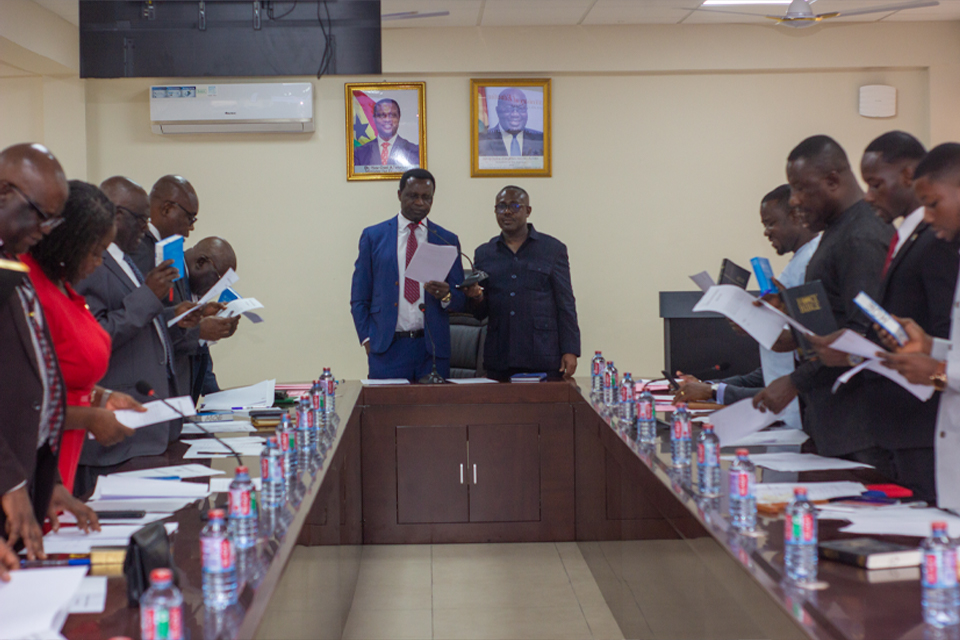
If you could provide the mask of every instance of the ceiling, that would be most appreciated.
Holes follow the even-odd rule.
[[[442,17],[388,21],[383,23],[384,29],[423,27],[476,27],[653,24],[706,24],[766,22],[762,18],[688,10],[692,6],[699,6],[703,0],[381,0],[382,13],[417,11],[422,13],[447,11],[450,15]],[[830,22],[923,21],[960,20],[960,0],[940,0],[940,6],[837,18]],[[817,0],[812,8],[818,13],[849,10],[900,3],[904,0]],[[78,24],[78,0],[32,0],[74,24]],[[725,7],[758,14],[783,14],[787,7],[780,5],[761,5],[749,7]]]

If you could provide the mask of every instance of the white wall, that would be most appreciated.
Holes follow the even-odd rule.
[[[818,132],[834,135],[855,159],[870,139],[894,127],[911,131],[927,144],[960,138],[960,122],[955,116],[960,77],[960,24],[901,23],[872,25],[839,25],[802,34],[763,27],[724,26],[507,29],[417,29],[385,31],[383,78],[325,78],[315,82],[317,131],[309,136],[156,136],[149,131],[148,80],[85,81],[87,176],[94,182],[120,172],[148,186],[159,176],[172,171],[187,176],[198,189],[201,207],[194,239],[216,234],[226,236],[239,251],[240,290],[266,304],[265,325],[243,323],[237,335],[213,348],[217,372],[224,385],[248,383],[267,377],[301,381],[332,365],[337,375],[354,379],[365,374],[365,362],[349,316],[350,276],[361,229],[397,213],[395,183],[348,183],[345,178],[343,82],[426,80],[427,86],[428,168],[437,175],[438,189],[432,219],[458,233],[467,253],[497,232],[492,210],[494,194],[508,179],[469,178],[469,78],[481,76],[552,77],[553,83],[554,177],[514,180],[532,192],[533,223],[568,243],[586,355],[599,347],[633,374],[651,374],[662,364],[662,324],[658,317],[657,291],[692,288],[685,276],[704,269],[714,273],[725,256],[743,264],[755,255],[773,255],[762,235],[756,207],[762,194],[782,182],[786,153],[804,137]],[[892,84],[899,89],[899,115],[886,121],[857,116],[857,87],[870,83]]]

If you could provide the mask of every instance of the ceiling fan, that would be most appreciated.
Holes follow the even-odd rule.
[[[696,11],[724,13],[762,17],[773,20],[778,24],[795,28],[803,28],[812,26],[831,18],[864,14],[895,11],[940,5],[937,0],[916,0],[909,2],[871,7],[846,11],[836,11],[818,14],[814,13],[811,4],[816,0],[792,0],[785,14],[781,15],[767,15],[738,11],[716,9],[700,7],[689,9]]]

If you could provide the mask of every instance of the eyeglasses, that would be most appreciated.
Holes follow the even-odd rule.
[[[174,205],[181,209],[186,215],[189,223],[192,225],[197,221],[198,217],[196,213],[191,212],[177,202],[170,200],[164,201]]]
[[[501,104],[496,108],[500,111],[507,113],[515,112],[518,113],[526,113],[527,109],[526,105],[519,105]]]
[[[509,212],[515,214],[519,213],[524,209],[524,205],[517,203],[510,203],[502,202],[495,205],[495,213],[504,213]]]
[[[64,222],[63,218],[53,214],[49,214],[45,212],[18,187],[10,181],[5,182],[31,207],[38,217],[40,221],[40,228],[49,231],[55,228]]]
[[[138,223],[142,226],[146,226],[149,220],[149,216],[144,214],[140,214],[126,207],[118,205],[114,205],[117,211],[121,211],[129,215]]]

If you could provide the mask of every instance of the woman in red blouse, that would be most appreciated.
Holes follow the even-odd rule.
[[[70,192],[62,217],[64,221],[21,258],[30,268],[30,277],[42,306],[67,389],[67,410],[65,427],[59,454],[59,468],[63,485],[71,493],[82,447],[88,431],[103,445],[112,445],[132,435],[134,431],[118,422],[112,410],[124,408],[137,408],[142,410],[142,406],[125,393],[113,393],[95,385],[107,372],[111,351],[111,340],[87,308],[84,298],[74,291],[73,285],[89,275],[102,264],[102,255],[115,237],[115,207],[96,186],[79,181],[70,181]]]

